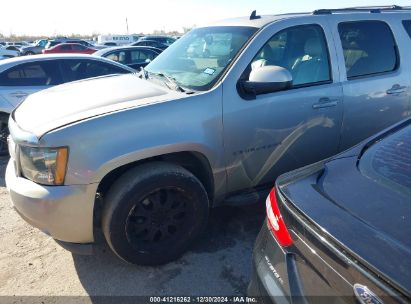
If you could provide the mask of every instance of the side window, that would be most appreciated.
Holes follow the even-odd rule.
[[[120,74],[129,73],[128,71],[112,65],[105,63],[93,60],[89,60],[91,61],[85,61],[85,67],[83,75],[82,74],[82,79],[101,76],[105,75],[114,74]]]
[[[126,52],[124,51],[120,51],[111,53],[107,56],[105,57],[107,58],[114,61],[122,63],[122,64],[126,64]]]
[[[339,23],[338,28],[343,50],[348,79],[364,76],[378,74],[395,70],[399,61],[398,57],[396,44],[392,33],[389,27],[385,22],[379,21],[358,21],[352,22]]]
[[[86,49],[86,47],[80,44],[73,44],[72,46],[73,50],[76,50],[81,51]]]
[[[325,35],[322,29],[319,25],[312,24],[308,25],[297,26],[285,29],[274,35],[263,47],[255,57],[251,64],[251,69],[255,69],[267,65],[279,66],[285,68],[292,74],[293,80],[293,87],[304,86],[323,83],[331,81],[329,58]]]
[[[72,46],[68,44],[64,44],[66,45],[61,45],[60,48],[60,50],[65,50],[63,51],[70,50],[72,49]]]
[[[142,52],[144,56],[144,60],[148,59],[153,60],[156,56],[154,52],[148,51],[144,51]]]
[[[65,59],[67,60],[62,60],[62,66],[64,71],[63,73],[66,81],[73,81],[81,79],[80,77],[83,68],[82,61],[73,59]]]
[[[37,62],[26,64],[21,65],[10,69],[3,72],[0,76],[0,83],[4,86],[50,86],[55,85],[63,83],[62,82],[59,66],[57,61],[45,61],[43,62]]]
[[[155,57],[153,52],[149,51],[142,50],[140,51],[134,50],[136,51],[131,51],[131,63],[137,63],[144,62],[148,59],[153,60],[154,58]]]
[[[403,21],[402,22],[404,27],[411,39],[411,20],[405,20]]]
[[[134,51],[130,51],[131,59],[131,63],[139,63],[144,61],[145,60],[143,52],[136,50],[132,50]]]

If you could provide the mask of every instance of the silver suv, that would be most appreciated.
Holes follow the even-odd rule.
[[[193,30],[174,43],[139,74],[109,76],[62,85],[31,95],[13,113],[9,121],[11,158],[6,173],[7,186],[15,208],[25,220],[49,234],[66,248],[78,252],[88,252],[94,240],[93,228],[100,223],[109,246],[121,258],[132,263],[150,265],[164,263],[179,257],[206,226],[210,208],[225,203],[238,204],[254,201],[269,188],[279,174],[329,157],[354,145],[373,134],[410,115],[411,54],[411,13],[405,8],[388,7],[330,11],[322,10],[312,13],[269,16],[259,16],[254,13],[249,17],[228,20]]]

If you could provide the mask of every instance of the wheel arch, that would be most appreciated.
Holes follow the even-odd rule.
[[[183,151],[179,152],[174,152],[155,156],[131,162],[117,167],[105,174],[98,185],[96,202],[94,208],[94,221],[96,226],[99,226],[101,218],[101,212],[104,202],[104,197],[110,189],[115,180],[131,169],[138,166],[146,163],[158,161],[171,163],[179,165],[187,170],[197,177],[203,185],[207,193],[211,206],[214,199],[214,193],[215,189],[214,182],[214,177],[211,165],[207,157],[202,153],[195,151]]]

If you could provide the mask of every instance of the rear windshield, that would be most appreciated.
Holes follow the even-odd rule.
[[[383,185],[391,189],[404,195],[409,199],[411,198],[411,125],[410,125],[389,136],[372,146],[365,152],[361,158],[359,166],[362,174]]]

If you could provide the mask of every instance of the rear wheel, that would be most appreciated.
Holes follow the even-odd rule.
[[[209,205],[207,194],[200,181],[193,175],[182,167],[166,163],[157,162],[142,165],[130,170],[118,179],[112,187],[107,196],[102,217],[102,226],[105,237],[112,250],[122,259],[131,263],[145,265],[156,265],[166,263],[179,257],[202,231],[205,227],[208,219]]]
[[[35,55],[35,53],[31,51],[28,51],[24,54],[27,55]]]

